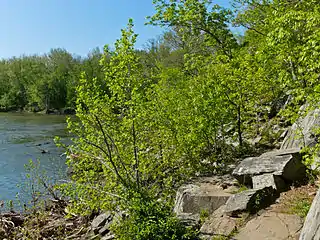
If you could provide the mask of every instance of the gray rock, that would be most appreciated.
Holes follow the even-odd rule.
[[[259,189],[272,186],[271,187],[279,192],[281,192],[286,189],[286,185],[282,178],[271,173],[272,174],[268,173],[266,174],[254,176],[252,177],[253,189]]]
[[[280,150],[268,152],[263,154],[259,157],[250,157],[243,160],[235,169],[232,174],[240,183],[245,184],[252,184],[252,176],[260,175],[268,173],[272,173],[275,175],[280,176],[284,179],[290,181],[300,180],[305,177],[306,169],[302,162],[302,157],[300,153],[300,149],[287,149],[285,150]]]
[[[212,236],[228,236],[236,230],[237,224],[236,220],[224,214],[225,210],[225,204],[218,209],[205,221],[200,230],[200,234],[202,238],[212,239]]]
[[[313,146],[317,143],[317,138],[314,133],[315,128],[316,128],[320,127],[320,109],[316,109],[312,111],[311,111],[303,118],[299,118],[291,127],[288,131],[288,132],[281,146],[281,149],[298,148],[300,148],[306,146],[312,147]]]
[[[239,240],[261,240],[265,239],[270,240],[295,240],[299,236],[299,232],[301,229],[303,222],[299,216],[280,213],[272,212],[266,212],[261,215],[249,221],[244,228],[240,230],[238,234],[234,236],[234,239]],[[314,238],[315,240],[320,238]],[[313,238],[308,238],[310,240]]]
[[[313,239],[315,240],[320,239],[320,190],[318,190],[317,194],[315,197],[307,216],[300,236],[300,240],[309,240]]]
[[[223,175],[216,175],[208,177],[201,177],[197,178],[192,182],[196,185],[203,184],[211,184],[221,188],[225,189],[229,187],[236,186],[238,185],[238,181],[230,174],[227,174]],[[235,169],[236,165],[232,165],[230,164],[225,167],[232,169],[231,173],[234,169]]]
[[[111,234],[109,234],[101,238],[101,240],[110,240],[115,239],[115,235]]]
[[[240,213],[245,211],[252,212],[257,212],[257,211],[270,205],[274,200],[275,195],[274,193],[274,189],[271,187],[266,187],[262,189],[251,189],[235,194],[230,197],[226,203],[225,212],[228,216],[236,216]]]
[[[110,231],[110,226],[112,222],[108,222],[97,232],[102,236],[103,236],[109,233]]]
[[[110,212],[106,212],[108,213],[103,213],[94,218],[91,224],[91,227],[94,231],[99,229],[103,227],[109,219],[110,221],[112,217],[112,216]]]
[[[178,215],[177,216],[182,224],[186,226],[199,226],[200,222],[200,214],[181,213]]]
[[[318,142],[318,137],[315,133],[315,130],[320,127],[320,109],[316,109],[309,112],[304,118],[300,118],[289,128],[286,136],[281,145],[281,149],[286,149],[295,147],[296,148],[301,148],[306,146],[311,147],[315,146]],[[319,154],[311,165],[312,170],[319,168],[320,162],[320,156]]]
[[[175,203],[174,212],[178,215],[189,214],[199,214],[203,210],[207,211],[210,214],[221,206],[226,203],[226,202],[232,194],[226,191],[222,188],[212,184],[208,183],[198,183],[198,185],[194,184],[184,185],[178,189]]]

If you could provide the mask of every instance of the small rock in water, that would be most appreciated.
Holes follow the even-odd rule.
[[[49,151],[48,150],[42,149],[41,152],[43,154],[49,153]]]

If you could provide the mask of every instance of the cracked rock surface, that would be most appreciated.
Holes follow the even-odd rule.
[[[244,228],[239,231],[239,233],[233,238],[239,240],[256,240],[260,239],[271,240],[294,240],[299,239],[300,232],[302,228],[303,224],[303,220],[299,216],[281,213],[273,212],[266,212],[249,221]]]

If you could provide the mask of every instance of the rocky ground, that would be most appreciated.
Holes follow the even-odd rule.
[[[232,239],[245,240],[268,239],[272,240],[295,239],[299,237],[303,224],[317,190],[317,184],[310,185],[306,178],[306,168],[302,163],[303,158],[299,149],[285,149],[267,152],[258,157],[250,157],[243,160],[236,166],[231,174],[195,179],[188,184],[181,186],[177,194],[175,210],[178,216],[185,224],[200,228],[202,239]]]

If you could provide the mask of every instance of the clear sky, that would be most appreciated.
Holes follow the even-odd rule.
[[[163,30],[159,28],[151,26],[145,26],[145,17],[154,13],[154,9],[152,4],[152,0],[0,0],[0,58],[6,58],[14,56],[19,56],[23,54],[42,54],[47,52],[52,48],[62,47],[72,53],[84,56],[92,49],[96,47],[101,47],[107,44],[113,44],[116,39],[120,37],[120,29],[125,27],[129,18],[133,18],[135,26],[135,30],[139,35],[136,47],[141,48],[146,41],[161,34]],[[229,0],[217,0],[213,2],[227,7]]]

